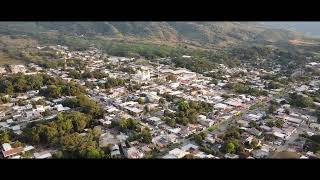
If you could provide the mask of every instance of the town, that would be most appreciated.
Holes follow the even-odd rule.
[[[31,63],[24,65],[12,65],[0,67],[0,91],[2,95],[0,102],[0,123],[2,158],[20,159],[25,158],[57,158],[80,157],[123,158],[135,159],[144,158],[176,159],[185,158],[235,159],[240,158],[254,159],[263,158],[274,158],[289,155],[298,158],[317,158],[318,154],[305,147],[311,136],[319,134],[320,126],[317,115],[316,109],[320,104],[309,97],[319,91],[320,78],[316,76],[305,82],[289,82],[288,77],[283,76],[279,79],[288,83],[284,86],[280,83],[274,83],[271,78],[281,71],[280,67],[268,70],[245,66],[231,68],[223,64],[210,71],[200,74],[181,67],[176,67],[170,57],[151,60],[136,58],[110,56],[95,48],[85,51],[71,51],[65,46],[38,47],[38,49],[49,49],[55,52],[64,60],[60,68],[50,68]],[[80,138],[88,138],[92,144],[86,143],[83,151],[71,146],[77,146],[77,141],[81,144],[84,140]],[[320,64],[314,62],[308,64],[306,68],[320,68]],[[68,141],[66,137],[75,136],[76,142]],[[184,59],[192,58],[192,55],[183,55]],[[69,119],[72,125],[68,130]]]

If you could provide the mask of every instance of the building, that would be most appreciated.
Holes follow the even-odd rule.
[[[13,156],[21,154],[23,151],[24,153],[24,148],[22,147],[12,148],[10,144],[6,143],[5,143],[2,145],[3,149],[2,151],[3,155],[4,158],[13,157]]]
[[[158,126],[159,125],[163,123],[159,117],[151,117],[147,120],[150,122],[154,125]]]
[[[23,65],[10,65],[10,69],[13,74],[20,73],[25,73],[27,70],[25,66]]]
[[[6,74],[7,72],[5,68],[4,67],[0,67],[0,74]]]
[[[210,126],[214,125],[215,121],[214,121],[210,119],[205,118],[203,119],[198,119],[198,122],[202,125],[206,127],[212,127]]]
[[[150,72],[151,71],[147,70],[142,71],[138,70],[134,77],[134,79],[140,82],[147,81],[149,81],[151,77]]]
[[[144,153],[139,151],[136,147],[132,147],[128,148],[128,149],[124,151],[125,156],[130,159],[137,159],[142,158],[144,157]]]
[[[163,156],[164,159],[178,159],[182,158],[188,154],[190,153],[188,152],[187,152],[178,148],[176,148],[170,151],[169,152],[167,155]]]
[[[288,121],[289,122],[297,124],[301,124],[303,121],[304,120],[294,117],[290,116],[286,116],[285,118],[284,116],[284,120]]]
[[[47,159],[52,157],[52,154],[50,152],[44,151],[43,152],[35,153],[33,155],[35,159]]]

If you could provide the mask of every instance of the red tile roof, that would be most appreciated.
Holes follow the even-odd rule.
[[[19,154],[23,152],[24,148],[20,147],[16,148],[13,148],[7,151],[1,151],[3,152],[3,156],[6,157],[8,157],[14,155]]]

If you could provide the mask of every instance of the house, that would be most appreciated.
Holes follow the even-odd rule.
[[[168,131],[174,134],[178,134],[181,130],[181,128],[170,128],[166,130],[168,130]]]
[[[256,158],[267,158],[269,154],[270,153],[262,150],[254,150],[251,152],[253,157]]]
[[[100,119],[99,122],[102,124],[100,125],[107,126],[111,125],[112,121],[107,119],[108,120],[104,119]]]
[[[41,113],[45,111],[45,110],[44,106],[40,105],[36,105],[36,109],[35,110]]]
[[[151,92],[149,93],[144,94],[146,95],[147,101],[153,103],[154,102],[158,102],[160,98],[159,95],[158,97],[156,92]]]
[[[246,130],[251,134],[257,136],[259,136],[263,133],[261,132],[255,128],[251,128]]]
[[[140,152],[136,147],[131,147],[127,149],[124,151],[125,156],[130,159],[137,159],[142,158],[144,157],[144,153]]]
[[[316,129],[320,129],[320,124],[316,123],[312,123],[311,122],[310,127]]]
[[[280,132],[273,132],[273,135],[279,138],[284,139],[286,138],[286,135]]]
[[[188,152],[194,152],[198,150],[200,148],[198,146],[190,143],[186,145],[182,147],[181,146],[181,150]]]
[[[51,153],[47,151],[42,151],[44,152],[34,153],[33,155],[35,159],[47,159],[52,157],[52,154]]]
[[[241,119],[236,122],[242,127],[249,127],[249,122],[247,121],[241,120]]]
[[[0,74],[6,74],[7,72],[5,68],[4,67],[0,67]]]
[[[142,115],[143,112],[144,111],[135,107],[125,107],[124,109],[128,111],[129,114],[134,116],[138,116]]]
[[[269,132],[273,129],[265,125],[261,125],[260,128],[265,131],[268,132]]]
[[[239,157],[239,155],[227,153],[227,155],[226,153],[224,157],[228,159],[238,159]]]
[[[14,131],[19,131],[20,129],[20,125],[14,125],[16,126],[12,126],[11,129]]]
[[[196,153],[195,156],[195,157],[203,159],[218,159],[218,157],[216,157],[210,154],[206,154],[206,153],[199,151],[201,152]]]
[[[99,142],[99,146],[102,147],[108,147],[110,145],[119,144],[121,141],[112,134],[109,132],[105,133],[100,136]]]
[[[13,74],[21,73],[25,73],[27,70],[25,66],[23,65],[10,65],[10,69]]]
[[[36,149],[32,146],[28,146],[24,147],[24,152],[30,151]]]
[[[120,134],[115,137],[121,142],[125,142],[128,138],[129,136],[126,135],[120,132]]]
[[[3,152],[3,157],[5,158],[14,156],[20,154],[24,151],[24,148],[22,147],[12,148],[10,144],[6,143],[5,143],[1,146],[3,147],[2,154]]]
[[[159,125],[164,122],[162,121],[161,120],[161,119],[157,117],[151,117],[147,120],[150,122],[154,125],[158,126]]]
[[[230,99],[232,98],[229,99],[226,101],[224,103],[231,106],[236,107],[242,107],[243,105],[239,99]]]
[[[290,116],[285,116],[284,119],[285,120],[289,122],[291,122],[296,124],[300,124],[304,121],[301,119]]]
[[[2,146],[4,151],[7,151],[13,148],[11,146],[9,143],[6,143],[2,144]]]
[[[190,153],[188,152],[187,152],[178,148],[176,148],[170,151],[169,152],[169,153],[162,158],[166,159],[178,159],[182,158],[188,154]]]
[[[58,104],[53,107],[59,112],[64,111],[65,110],[62,104]]]
[[[119,145],[116,144],[112,146],[111,149],[111,156],[120,156],[121,155]]]
[[[257,114],[259,115],[253,114],[248,114],[246,118],[251,121],[256,121],[260,120],[263,116],[262,114]]]
[[[210,126],[214,125],[215,122],[213,120],[205,118],[206,119],[198,119],[198,122],[202,125],[206,127],[212,127]]]

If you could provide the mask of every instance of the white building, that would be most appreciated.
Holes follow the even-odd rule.
[[[13,74],[20,73],[25,73],[27,71],[24,65],[10,65],[10,69]]]

